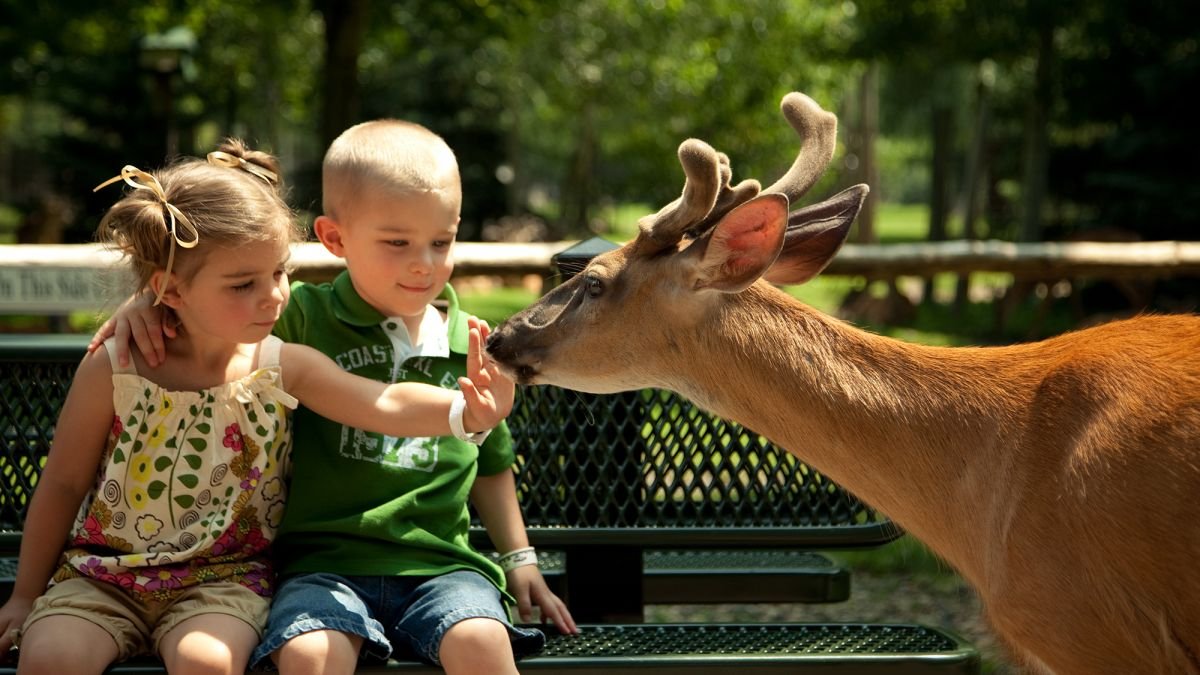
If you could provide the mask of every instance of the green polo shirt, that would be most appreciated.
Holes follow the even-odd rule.
[[[504,591],[503,571],[468,544],[468,495],[476,475],[493,475],[510,468],[514,461],[511,437],[504,423],[495,428],[481,447],[452,438],[395,438],[343,426],[300,406],[295,413],[290,492],[275,546],[280,573],[330,572],[345,575],[439,575],[461,569],[477,570]],[[459,310],[457,296],[448,285],[439,297],[447,303],[447,333],[430,335],[423,329],[423,343],[435,345],[404,359],[408,344],[403,322],[386,318],[357,294],[346,271],[329,284],[293,284],[291,299],[274,331],[282,339],[315,347],[353,374],[387,383],[413,381],[457,389],[457,377],[465,375],[468,334],[466,315]]]

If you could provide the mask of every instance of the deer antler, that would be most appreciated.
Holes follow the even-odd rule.
[[[783,194],[788,197],[790,203],[794,203],[815,184],[832,158],[836,147],[837,117],[832,113],[824,110],[808,96],[797,92],[792,92],[785,96],[781,103],[781,112],[804,142],[793,164],[784,176],[762,192]]]
[[[655,214],[643,217],[638,222],[641,235],[639,239],[649,243],[651,250],[658,251],[671,247],[678,243],[684,231],[703,218],[711,211],[718,196],[721,172],[719,154],[706,143],[697,139],[687,139],[679,146],[678,156],[686,177],[684,189],[682,195]]]
[[[836,145],[837,118],[833,113],[823,110],[812,98],[794,91],[781,100],[781,112],[802,139],[802,146],[791,167],[780,179],[764,190],[756,179],[743,180],[735,186],[731,185],[732,171],[728,156],[717,152],[701,140],[690,139],[681,144],[678,153],[687,178],[683,195],[657,213],[639,220],[639,227],[654,252],[676,245],[685,232],[698,237],[736,207],[761,193],[783,193],[793,205],[815,184],[832,158]]]

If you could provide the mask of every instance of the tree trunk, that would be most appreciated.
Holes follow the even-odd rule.
[[[930,200],[930,213],[928,237],[930,241],[943,241],[947,239],[947,226],[949,206],[949,186],[950,166],[953,150],[953,112],[949,105],[935,100],[931,109],[932,137],[932,146]],[[932,277],[926,277],[923,282],[922,299],[931,300],[934,292]]]
[[[875,142],[878,132],[879,93],[878,88],[878,63],[872,62],[861,76],[859,94],[860,106],[856,136],[858,140],[857,154],[859,159],[858,169],[861,181],[874,188],[878,188],[878,170],[875,152]],[[859,243],[876,243],[878,239],[875,226],[880,190],[874,189],[868,195],[858,215],[857,220],[855,241]]]
[[[983,179],[987,170],[985,151],[990,119],[990,85],[980,72],[977,84],[977,105],[975,122],[962,193],[963,213],[963,239],[974,240],[979,238],[977,222],[981,208],[981,201],[985,195]],[[969,273],[964,273],[959,276],[956,288],[955,303],[955,311],[961,313],[969,302]]]
[[[1051,75],[1054,57],[1053,48],[1053,25],[1045,25],[1040,27],[1034,90],[1027,107],[1026,118],[1024,161],[1024,183],[1020,235],[1020,241],[1040,241],[1042,237],[1042,224],[1041,213],[1047,189],[1049,140],[1048,123],[1048,114],[1051,104]]]
[[[343,131],[356,121],[359,112],[360,94],[358,76],[358,58],[361,53],[369,4],[369,0],[324,0],[316,4],[325,22],[325,58],[321,86],[323,97],[321,108],[320,137],[322,147],[326,148]]]
[[[588,232],[589,208],[592,190],[592,177],[596,145],[595,132],[592,121],[592,106],[585,96],[580,113],[575,145],[560,192],[560,234],[571,237],[580,236]]]

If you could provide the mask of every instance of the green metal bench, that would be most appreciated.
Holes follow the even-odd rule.
[[[668,392],[648,391],[601,397],[542,387],[521,389],[509,423],[518,451],[517,488],[532,544],[545,553],[541,568],[556,591],[566,599],[583,632],[581,636],[560,636],[550,630],[547,651],[521,662],[521,671],[591,673],[625,670],[664,673],[726,673],[733,670],[760,673],[978,673],[980,666],[977,651],[953,634],[929,627],[904,624],[644,624],[646,604],[736,602],[831,602],[848,597],[849,575],[814,550],[878,546],[900,535],[893,525],[849,494],[754,433],[703,412]],[[52,438],[57,413],[86,342],[81,336],[0,336],[0,557],[0,585],[13,574],[26,506]],[[394,661],[360,672],[439,672],[419,664]],[[163,672],[158,662],[143,660],[114,667],[113,673]],[[475,526],[471,538],[481,549],[491,546],[482,527]]]

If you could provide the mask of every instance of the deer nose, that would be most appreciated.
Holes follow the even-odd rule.
[[[486,342],[486,350],[489,352],[494,352],[500,350],[504,341],[503,338],[499,332],[492,332],[489,336]]]

